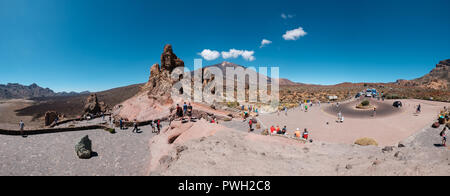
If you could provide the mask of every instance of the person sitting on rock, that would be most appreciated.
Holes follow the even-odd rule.
[[[270,133],[273,134],[274,134],[275,130],[275,127],[272,125],[270,129]]]
[[[296,138],[300,138],[301,136],[300,130],[298,127],[294,133],[294,135]]]
[[[281,134],[285,135],[287,132],[287,128],[288,127],[284,126],[281,131]]]
[[[305,127],[303,134],[302,133],[302,137],[303,139],[308,140],[309,136],[309,133]]]
[[[279,134],[281,134],[281,130],[278,124],[276,128],[276,133]]]

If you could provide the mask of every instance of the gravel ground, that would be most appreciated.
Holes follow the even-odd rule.
[[[111,134],[103,130],[95,130],[37,135],[29,136],[25,138],[18,136],[10,136],[0,135],[0,175],[70,175],[102,175],[113,175],[117,176],[124,175],[144,175],[144,170],[148,166],[149,154],[148,140],[156,134],[151,133],[151,128],[147,126],[141,128],[142,133],[132,133],[131,128],[127,130],[122,130],[116,129],[117,134]],[[82,160],[77,157],[75,151],[75,146],[84,135],[88,135],[93,144],[93,151],[99,155],[88,160]]]

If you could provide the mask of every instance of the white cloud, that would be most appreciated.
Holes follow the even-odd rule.
[[[263,46],[268,45],[272,43],[272,41],[265,39],[263,39],[261,43],[261,44],[260,48],[265,47]]]
[[[222,58],[226,59],[231,58],[238,58],[240,56],[246,60],[249,61],[254,61],[255,59],[254,55],[254,51],[242,50],[231,49],[227,52],[225,51],[221,52],[222,56]]]
[[[299,27],[299,28],[292,30],[287,31],[283,36],[283,39],[288,40],[295,40],[299,39],[299,38],[304,36],[308,34],[304,31],[302,27]]]
[[[294,17],[295,15],[288,14],[282,13],[281,16],[283,19],[289,19]]]
[[[200,53],[198,54],[201,55],[204,59],[208,61],[215,60],[220,57],[220,53],[217,51],[206,49],[205,49]]]

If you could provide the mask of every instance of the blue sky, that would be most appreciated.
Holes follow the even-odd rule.
[[[160,55],[165,44],[172,43],[175,53],[191,68],[195,58],[203,58],[198,54],[206,49],[219,52],[233,50],[253,52],[252,59],[239,57],[224,59],[222,54],[216,60],[203,61],[205,65],[220,63],[224,60],[247,66],[280,66],[280,76],[298,82],[322,84],[333,84],[343,82],[390,82],[400,78],[411,79],[427,74],[440,60],[450,58],[450,0],[409,1],[391,0],[276,1],[219,0],[215,1],[99,0],[0,0],[0,84],[12,82],[28,85],[32,83],[58,91],[97,91],[148,81],[150,65],[160,62]],[[306,34],[289,40],[282,37],[287,32],[301,27]],[[262,39],[269,39],[272,43],[260,48]]]

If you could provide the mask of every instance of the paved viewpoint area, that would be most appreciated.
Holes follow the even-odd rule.
[[[394,145],[421,130],[425,127],[430,126],[433,121],[435,121],[440,110],[445,106],[449,107],[450,103],[435,102],[419,100],[399,100],[403,102],[403,108],[397,111],[392,111],[393,107],[392,108],[380,108],[388,111],[379,110],[376,117],[371,117],[372,111],[367,111],[350,113],[348,107],[353,107],[357,102],[350,102],[341,104],[343,115],[345,119],[344,123],[337,123],[337,113],[334,114],[330,108],[336,105],[327,104],[315,105],[309,108],[307,113],[299,108],[289,110],[287,116],[282,112],[279,114],[266,114],[259,117],[265,127],[269,127],[272,125],[282,127],[286,125],[290,134],[293,134],[296,128],[302,129],[307,128],[313,140],[337,143],[353,144],[357,139],[365,137],[373,138],[378,142],[380,146]],[[415,113],[417,104],[422,104],[422,112],[417,115]],[[383,107],[387,105],[392,105],[393,100],[383,102]],[[373,100],[376,104],[380,104]]]

